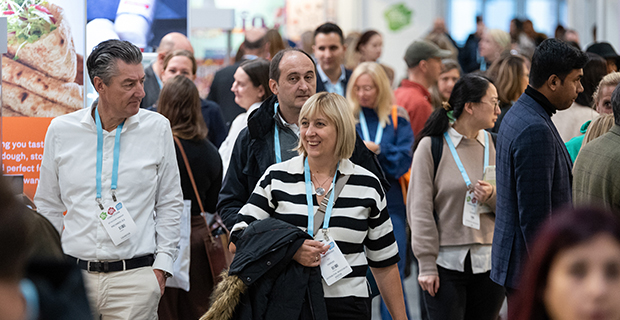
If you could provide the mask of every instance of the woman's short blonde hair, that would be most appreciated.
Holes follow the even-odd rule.
[[[619,83],[620,85],[620,72],[613,72],[604,76],[600,82],[599,82],[598,86],[593,94],[593,99],[592,99],[594,106],[595,110],[596,108],[597,103],[598,104],[600,97],[599,98],[601,88],[608,86],[611,86],[616,87]]]
[[[486,31],[486,32],[495,43],[504,50],[506,50],[510,49],[511,45],[511,40],[510,35],[506,32],[500,29],[491,29]]]
[[[299,116],[299,123],[302,119],[312,117],[320,114],[325,116],[336,128],[337,138],[335,149],[335,155],[339,160],[343,159],[347,159],[352,156],[356,140],[356,132],[354,119],[352,113],[349,108],[345,98],[337,94],[325,92],[321,92],[314,95],[307,100],[302,107]],[[300,155],[307,156],[307,152],[304,147],[301,138],[296,149]]]
[[[582,148],[589,142],[595,139],[608,132],[612,128],[615,123],[614,116],[613,114],[605,114],[598,117],[592,121],[587,130],[582,143]]]
[[[367,106],[370,107],[374,107],[378,116],[380,124],[384,127],[386,126],[389,120],[392,108],[393,98],[393,94],[389,80],[382,66],[375,62],[362,62],[353,72],[348,83],[346,96],[354,116],[357,118],[361,109],[355,90],[355,86],[358,78],[365,74],[369,75],[372,79],[377,89],[377,98],[375,102],[376,106]]]

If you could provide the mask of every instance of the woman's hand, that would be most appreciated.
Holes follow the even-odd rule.
[[[434,297],[438,290],[440,285],[439,276],[437,275],[427,275],[425,276],[420,276],[418,277],[418,281],[420,285],[423,290],[428,292],[432,297]]]
[[[489,183],[485,181],[479,180],[478,180],[477,184],[474,187],[474,195],[477,201],[481,203],[485,203],[492,196],[493,192],[493,186]]]
[[[303,266],[310,267],[315,267],[320,265],[321,254],[325,253],[329,249],[329,245],[324,245],[322,242],[314,240],[305,240],[301,247],[297,251],[293,257],[293,259]]]
[[[376,154],[380,153],[380,146],[377,144],[373,142],[369,141],[364,141],[365,144],[367,148],[371,151]]]

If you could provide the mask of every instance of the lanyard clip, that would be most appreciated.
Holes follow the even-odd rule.
[[[112,190],[111,192],[112,198],[114,202],[117,202],[117,198],[115,194],[115,190]]]
[[[330,240],[328,234],[328,230],[327,228],[323,228],[322,230],[323,234],[323,237],[325,241],[329,241]]]
[[[104,210],[104,207],[101,202],[101,198],[96,198],[96,201],[101,210]]]

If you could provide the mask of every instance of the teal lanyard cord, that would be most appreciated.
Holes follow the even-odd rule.
[[[472,184],[456,150],[454,145],[447,131],[443,134],[459,170],[468,188],[469,188]],[[489,159],[489,146],[488,135],[485,131],[485,137],[484,160],[484,165],[483,170],[488,167]]]
[[[281,149],[279,135],[279,131],[277,121],[277,119],[275,119],[274,132],[274,147],[276,160],[276,164],[282,162]],[[278,115],[278,108],[279,104],[277,101],[274,105],[274,116],[277,117]]]
[[[367,124],[363,110],[360,109],[359,116],[360,125],[362,132],[364,141],[371,141],[369,133]],[[381,125],[379,121],[377,125],[377,130],[375,136],[374,143],[379,145],[382,139],[383,131],[384,128]]]
[[[304,164],[304,172],[306,191],[306,195],[308,211],[308,234],[313,237],[314,227],[314,215],[313,196],[311,179],[311,175],[308,163],[308,159],[306,157]],[[334,203],[335,193],[335,184],[339,165],[338,163],[336,171],[333,178],[332,185],[332,189],[326,209],[325,214],[323,225],[323,229],[328,229]]]
[[[97,130],[97,151],[96,174],[96,200],[102,210],[103,210],[103,206],[101,202],[102,196],[102,180],[103,146],[103,130],[98,108],[95,108],[95,115]],[[117,189],[118,171],[120,152],[120,138],[124,122],[124,120],[116,129],[115,141],[113,157],[113,165],[111,181],[111,187],[113,200],[116,201],[115,190]]]

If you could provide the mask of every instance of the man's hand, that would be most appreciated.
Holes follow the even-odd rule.
[[[433,298],[437,292],[439,288],[440,283],[438,275],[428,275],[426,276],[420,276],[418,277],[418,281],[420,285],[423,290],[428,292]]]
[[[293,258],[296,261],[302,265],[308,267],[315,267],[320,265],[321,254],[326,252],[329,248],[329,245],[323,245],[323,243],[319,241],[313,240],[305,240],[302,246],[298,249]]]
[[[157,269],[153,269],[154,272],[159,283],[161,294],[163,296],[165,288],[166,281],[165,272],[162,270]]]

